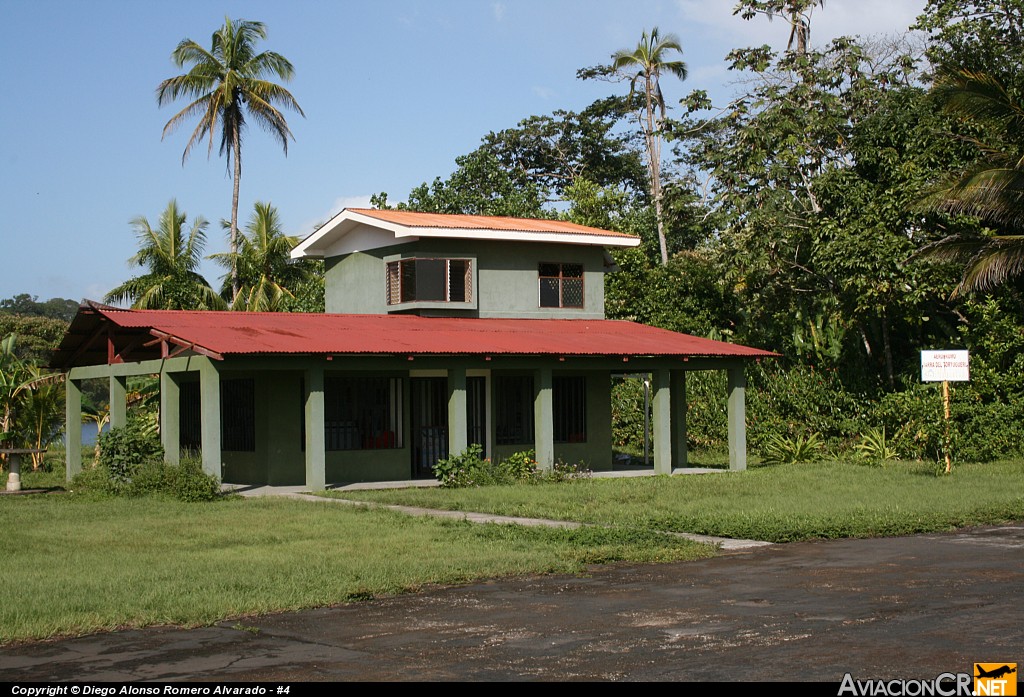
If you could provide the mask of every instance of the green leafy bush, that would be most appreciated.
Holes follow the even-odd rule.
[[[163,450],[158,436],[144,419],[130,419],[126,427],[116,428],[100,436],[100,458],[98,464],[79,473],[71,483],[71,491],[132,497],[159,494],[169,495],[183,501],[210,501],[220,494],[220,480],[203,472],[200,458],[184,457],[179,465],[167,465],[163,459]]]
[[[99,465],[105,469],[111,482],[114,487],[127,487],[144,464],[151,463],[162,463],[164,452],[158,435],[150,430],[147,423],[143,419],[131,418],[124,427],[113,428],[98,436],[99,458]]]
[[[195,457],[187,457],[182,459],[178,467],[167,467],[166,470],[170,473],[169,482],[169,490],[177,499],[188,502],[210,501],[220,496],[220,483],[217,477],[203,472],[201,460]]]
[[[435,475],[443,487],[454,488],[497,485],[533,481],[538,477],[533,450],[515,453],[504,460],[497,462],[481,457],[482,449],[479,444],[472,444],[460,453],[439,461],[434,468]]]
[[[433,468],[436,477],[441,483],[441,487],[456,488],[476,485],[475,476],[486,465],[481,456],[483,450],[479,444],[471,444],[466,450],[460,453],[438,461]]]
[[[516,452],[501,462],[499,466],[501,470],[505,472],[515,480],[524,480],[534,476],[537,468],[537,463],[535,459],[535,453],[532,449],[527,451]]]

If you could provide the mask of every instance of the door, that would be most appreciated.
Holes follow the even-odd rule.
[[[412,473],[414,478],[434,478],[433,466],[437,461],[448,457],[448,440],[447,379],[443,377],[410,378],[411,400]]]
[[[481,448],[481,457],[487,457],[486,418],[486,378],[482,376],[471,376],[466,379],[467,391],[466,397],[467,411],[467,444],[478,444]]]

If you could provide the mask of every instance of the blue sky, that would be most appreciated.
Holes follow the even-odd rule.
[[[5,105],[0,111],[0,192],[2,256],[0,298],[24,292],[41,297],[97,298],[135,273],[125,262],[137,249],[129,220],[141,215],[154,223],[172,197],[191,215],[209,219],[207,254],[227,250],[219,220],[230,215],[231,182],[222,157],[197,148],[183,167],[182,153],[191,129],[187,126],[161,140],[162,127],[177,110],[157,107],[154,90],[160,81],[181,72],[170,60],[171,50],[186,37],[208,47],[210,34],[228,17],[264,21],[269,35],[261,47],[284,54],[295,65],[295,79],[286,85],[307,115],[287,114],[295,136],[286,158],[275,141],[257,128],[250,129],[244,145],[240,218],[245,219],[258,199],[276,204],[289,234],[304,235],[346,205],[367,205],[370,193],[387,191],[391,202],[403,201],[412,187],[453,171],[455,157],[473,150],[485,133],[514,126],[520,119],[561,109],[577,110],[623,87],[575,79],[576,69],[605,62],[615,50],[635,46],[643,30],[655,26],[679,36],[691,77],[684,83],[666,81],[664,88],[670,103],[699,87],[724,100],[734,91],[723,57],[734,47],[769,43],[782,48],[789,33],[785,22],[732,17],[733,0],[402,0],[349,2],[340,0],[234,1],[1,0],[0,5],[0,56],[7,67],[0,80]],[[926,0],[830,0],[812,19],[812,41],[816,44],[842,34],[887,34],[902,32],[922,9]],[[208,261],[201,270],[216,287],[222,270]]]

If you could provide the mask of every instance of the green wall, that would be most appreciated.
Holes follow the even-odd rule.
[[[604,248],[594,246],[478,240],[434,239],[333,257],[326,260],[326,312],[369,314],[381,314],[390,311],[386,304],[385,258],[420,256],[462,258],[473,258],[476,262],[474,299],[477,309],[448,311],[433,302],[419,312],[424,315],[447,315],[481,317],[562,318],[596,319],[604,317]],[[538,298],[538,265],[544,262],[583,263],[585,299],[583,309],[540,308]]]

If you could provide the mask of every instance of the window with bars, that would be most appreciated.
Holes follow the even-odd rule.
[[[231,379],[221,381],[221,446],[223,451],[255,452],[255,416],[254,379]]]
[[[376,377],[340,377],[326,379],[324,385],[325,435],[325,446],[328,451],[394,449],[403,447],[402,418],[402,378]]]
[[[495,412],[496,442],[500,445],[534,443],[534,385],[532,376],[495,376],[494,381],[496,411]]]
[[[539,268],[539,307],[560,308],[584,308],[584,288],[583,265],[572,263],[540,263]]]
[[[223,379],[220,383],[221,420],[221,447],[223,451],[248,452],[255,452],[255,400],[253,379]],[[198,381],[182,382],[179,389],[179,442],[182,449],[193,451],[201,450],[202,439],[201,428],[202,419],[200,385]]]
[[[552,384],[553,439],[557,443],[577,443],[586,442],[587,438],[586,427],[586,379],[581,376],[571,376],[569,377],[553,377]]]
[[[464,303],[472,301],[472,263],[470,259],[424,258],[411,258],[387,262],[387,305],[414,302],[452,302]]]

